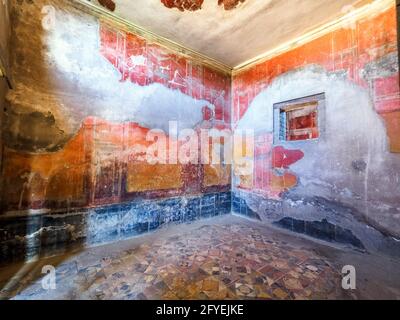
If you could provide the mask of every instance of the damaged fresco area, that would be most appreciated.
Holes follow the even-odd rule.
[[[230,10],[234,9],[239,5],[242,3],[243,3],[247,0],[218,0],[218,5],[223,6],[225,10]]]
[[[187,10],[188,11],[196,11],[201,9],[203,4],[204,0],[161,0],[161,2],[165,7],[170,8],[176,8],[183,12],[183,11]]]
[[[202,6],[204,2],[204,0],[161,0],[165,7],[170,8],[175,8],[183,12],[184,11],[196,11],[202,9]],[[245,2],[247,0],[218,0],[218,6],[222,6],[225,10],[230,10],[234,9],[240,4]]]
[[[110,11],[114,12],[116,8],[116,5],[114,1],[110,0],[98,0],[99,4],[106,8]]]
[[[281,146],[274,147],[272,141],[272,134],[260,134],[255,137],[254,145],[249,148],[254,150],[253,165],[253,174],[249,175],[240,175],[241,166],[235,162],[234,170],[235,174],[234,181],[239,188],[247,190],[256,190],[268,197],[275,198],[279,198],[283,193],[296,186],[298,181],[296,175],[290,170],[290,166],[304,157],[303,151],[287,149]],[[237,159],[241,156],[239,152],[235,150],[235,158]],[[243,126],[237,129],[243,130],[252,128]],[[235,145],[235,148],[239,147]]]
[[[386,250],[400,254],[399,246],[394,238],[400,238],[400,205],[399,201],[400,161],[398,145],[400,141],[399,121],[400,103],[396,16],[396,11],[394,7],[373,17],[358,21],[354,26],[337,30],[298,48],[259,64],[233,76],[233,111],[235,130],[255,129],[253,174],[246,176],[235,175],[233,179],[233,207],[235,212],[251,216],[258,216],[261,220],[280,225],[297,232],[293,226],[300,223],[309,223],[309,230],[319,230],[319,238],[331,238],[335,234],[351,234],[368,250]],[[325,93],[325,103],[321,108],[319,117],[320,135],[317,139],[302,141],[274,141],[274,104]],[[297,153],[295,158],[284,164],[291,156],[277,157],[273,151],[277,148]],[[281,180],[278,184],[273,176],[278,174]]]
[[[47,236],[60,245],[80,239],[86,239],[85,231],[100,234],[117,234],[116,240],[122,237],[119,226],[124,224],[122,212],[130,212],[130,207],[148,200],[161,201],[174,198],[177,217],[169,220],[164,217],[169,211],[167,200],[157,214],[144,216],[140,223],[153,224],[145,230],[152,230],[168,222],[181,222],[228,213],[230,209],[230,166],[191,164],[149,164],[142,153],[150,143],[146,137],[150,129],[164,130],[168,139],[170,121],[176,122],[177,130],[211,128],[221,130],[230,128],[230,76],[138,36],[104,23],[59,0],[43,1],[30,2],[13,1],[11,8],[13,31],[13,49],[12,70],[16,88],[7,93],[3,127],[4,147],[3,179],[8,188],[4,189],[0,222],[0,241],[6,255],[14,255],[16,245],[24,247],[31,237],[39,237],[42,244],[47,243],[41,237]],[[42,26],[43,6],[54,8],[55,20],[47,29]],[[26,216],[33,212],[39,217],[47,214],[44,225],[33,223],[35,228],[24,227],[32,223]],[[16,235],[5,227],[11,221],[18,231]],[[89,222],[83,231],[77,225],[82,219]],[[52,225],[51,214],[58,214],[57,227]],[[115,215],[102,207],[115,205]],[[46,234],[46,230],[56,232],[50,236]],[[131,228],[141,230],[138,223]],[[166,145],[168,155],[171,146]],[[25,229],[27,234],[19,233]]]

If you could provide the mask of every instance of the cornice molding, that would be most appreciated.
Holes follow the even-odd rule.
[[[122,30],[136,34],[151,42],[153,42],[171,51],[174,51],[181,55],[190,59],[197,63],[202,64],[215,70],[226,74],[231,75],[233,68],[215,59],[206,56],[196,51],[164,37],[158,35],[125,19],[124,19],[109,11],[86,0],[66,0],[74,7],[86,13],[96,17],[101,21],[117,27]]]
[[[356,8],[339,18],[314,28],[310,31],[305,33],[301,36],[286,42],[264,53],[242,63],[235,67],[231,67],[220,61],[216,60],[178,43],[156,34],[127,20],[122,18],[107,10],[86,0],[66,0],[76,8],[96,17],[101,21],[116,26],[122,30],[136,34],[148,40],[191,59],[195,62],[199,63],[221,72],[234,76],[256,65],[292,50],[321,37],[340,28],[347,27],[356,21],[382,13],[392,7],[396,6],[396,1],[400,0],[361,0]]]
[[[249,69],[256,65],[264,62],[301,46],[341,28],[346,27],[359,20],[379,14],[395,6],[395,0],[365,0],[360,3],[358,7],[339,18],[317,27],[297,38],[293,39],[243,63],[233,68],[232,73],[233,76]]]

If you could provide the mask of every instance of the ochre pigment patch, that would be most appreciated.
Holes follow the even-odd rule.
[[[400,153],[400,111],[395,111],[397,112],[382,113],[381,115],[385,121],[385,122],[390,143],[390,151],[396,153]]]
[[[250,189],[249,190],[253,188],[253,175],[240,175],[239,178],[240,178],[240,182],[238,186],[239,188],[248,189]]]
[[[229,165],[204,165],[204,176],[203,185],[207,187],[212,186],[226,185],[230,183],[231,175],[231,166]]]
[[[282,176],[272,175],[271,178],[271,184],[270,186],[272,191],[278,192],[280,193],[288,190],[289,189],[294,187],[297,183],[297,176],[291,173],[286,173]]]
[[[85,199],[85,189],[84,185],[85,183],[84,179],[85,175],[84,168],[83,166],[78,166],[75,168],[69,168],[68,173],[65,173],[65,168],[58,169],[53,172],[47,183],[45,187],[46,192],[45,197],[46,201],[57,201],[70,200],[74,199],[77,200],[82,198]]]
[[[44,205],[48,200],[53,201],[67,201],[83,203],[86,197],[84,187],[84,180],[88,168],[87,164],[90,159],[87,146],[84,142],[85,134],[84,125],[76,136],[71,139],[62,150],[56,152],[44,154],[36,154],[22,153],[6,148],[4,151],[5,160],[3,164],[3,178],[5,183],[11,187],[4,189],[5,195],[7,199],[4,203],[7,207],[16,209],[31,208]]]
[[[158,190],[180,189],[183,185],[181,176],[182,166],[180,165],[150,165],[145,163],[141,164],[134,164],[128,163],[127,176],[126,192],[138,192]]]

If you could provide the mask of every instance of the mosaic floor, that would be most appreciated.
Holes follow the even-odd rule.
[[[335,299],[352,298],[341,291],[341,276],[328,261],[300,244],[290,243],[263,233],[258,228],[247,225],[235,224],[225,225],[204,225],[177,236],[171,236],[153,241],[148,241],[134,247],[115,252],[105,246],[101,254],[90,255],[84,252],[67,258],[59,263],[56,268],[57,282],[57,289],[46,291],[42,289],[41,278],[36,275],[26,276],[20,283],[20,289],[12,294],[3,288],[3,298],[26,299]]]

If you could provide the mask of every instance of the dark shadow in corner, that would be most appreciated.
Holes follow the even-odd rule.
[[[365,248],[361,241],[349,230],[336,225],[329,222],[325,219],[321,221],[307,221],[294,219],[289,217],[286,217],[272,224],[282,228],[289,230],[293,232],[307,235],[311,237],[326,241],[333,243],[337,243],[350,245],[361,250],[365,250]]]
[[[8,189],[11,193],[3,192],[1,205],[0,222],[0,299],[10,299],[45,275],[42,271],[42,266],[49,265],[56,268],[70,256],[79,252],[85,248],[81,242],[74,241],[72,245],[71,233],[66,227],[67,219],[56,219],[57,215],[53,215],[51,206],[45,204],[49,201],[45,198],[39,205],[31,198],[34,191],[31,187],[33,180],[45,189],[44,179],[34,172],[35,165],[31,157],[24,162],[24,170],[18,172],[17,166],[10,179],[5,179],[2,187],[3,191]],[[18,41],[15,26],[35,18],[29,17],[25,20],[24,13],[18,10],[20,5],[32,5],[33,16],[37,13],[37,18],[32,23],[38,26],[33,32],[34,36],[43,39],[47,38],[43,34],[40,7],[35,8],[35,2],[9,0],[10,10],[11,38],[10,43],[10,74],[14,90],[21,77],[26,77],[26,73],[22,75],[19,66],[29,64],[31,57],[20,50],[15,50]],[[3,114],[2,133],[7,123],[7,116],[19,116],[21,121],[16,123],[27,131],[32,123],[23,122],[24,113],[14,108],[6,100],[6,105],[0,108]],[[35,72],[31,72],[32,82],[42,80],[48,87],[48,91],[53,90],[50,75]],[[35,50],[34,59],[39,65],[45,63],[44,50]],[[2,136],[2,149],[7,148],[7,142],[10,142],[8,151],[13,152],[14,144],[6,139],[10,137],[8,133]],[[10,161],[2,151],[1,172],[2,180],[5,176],[5,162]],[[20,148],[29,143],[23,135],[13,138],[21,143]],[[17,201],[6,194],[20,194]],[[33,208],[40,208],[49,209],[38,213]],[[38,129],[31,127],[32,131]],[[21,128],[17,127],[16,132]],[[45,135],[46,131],[40,134]],[[29,37],[29,33],[24,36]],[[51,131],[46,133],[51,135]],[[22,156],[25,151],[21,151]]]

